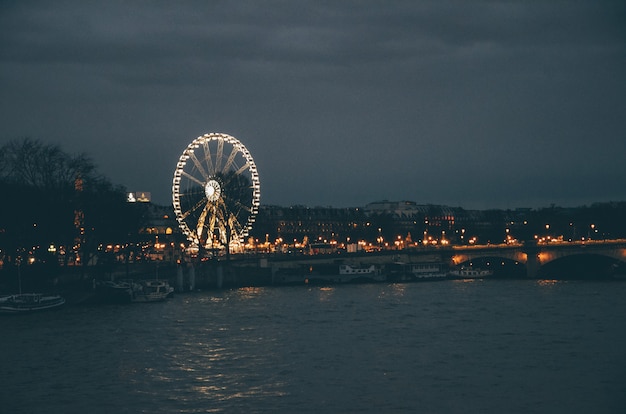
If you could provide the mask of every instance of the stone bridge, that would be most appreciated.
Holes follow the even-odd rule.
[[[464,246],[453,246],[450,259],[452,266],[456,266],[479,259],[494,258],[508,259],[526,266],[526,276],[530,278],[536,278],[541,268],[547,264],[561,258],[577,256],[603,256],[618,262],[626,264],[626,240],[615,240],[576,242],[529,243],[510,245]]]
[[[375,264],[383,266],[394,262],[415,263],[430,263],[434,262],[447,263],[452,268],[478,261],[507,261],[519,266],[517,272],[524,272],[528,278],[537,278],[541,269],[547,264],[566,257],[583,256],[599,256],[607,258],[616,263],[622,263],[626,269],[626,240],[607,240],[605,241],[566,242],[536,243],[465,246],[443,246],[389,251],[334,254],[304,255],[294,257],[287,255],[269,255],[262,259],[247,260],[249,265],[276,270],[307,265],[312,265],[324,263],[339,263],[359,266]]]

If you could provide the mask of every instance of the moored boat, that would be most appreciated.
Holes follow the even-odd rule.
[[[341,264],[339,267],[338,272],[324,273],[313,272],[307,276],[305,283],[310,284],[322,284],[349,283],[372,282],[381,282],[386,280],[385,276],[381,273],[380,269],[373,265],[359,267],[345,264]]]
[[[6,296],[0,298],[0,313],[9,314],[29,313],[30,312],[55,309],[65,305],[65,300],[62,296],[53,294],[31,293],[21,293],[12,295]]]
[[[340,265],[339,274],[344,282],[358,282],[362,281],[379,282],[385,281],[386,277],[382,274],[381,270],[374,265],[372,265],[365,267],[357,267],[349,265]]]
[[[441,262],[408,263],[396,262],[388,266],[388,280],[394,282],[432,281],[435,280],[445,280],[448,276],[448,265]]]
[[[302,267],[299,269],[288,269],[283,272],[278,272],[274,278],[274,283],[286,285],[295,285],[304,284],[317,285],[351,283],[376,282],[381,282],[386,281],[386,276],[382,274],[381,269],[375,265],[365,266],[357,266],[345,264],[338,265],[334,264],[330,265],[325,265],[310,265]]]
[[[163,301],[168,298],[173,296],[174,290],[167,281],[155,279],[153,280],[144,280],[133,284],[132,293],[132,302],[152,302]]]

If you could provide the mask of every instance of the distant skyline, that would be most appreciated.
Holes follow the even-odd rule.
[[[25,136],[60,145],[66,152],[89,154],[102,174],[131,191],[149,191],[155,204],[169,204],[173,172],[180,154],[193,139],[208,132],[223,132],[238,138],[250,151],[258,167],[261,184],[261,204],[355,207],[382,200],[405,200],[475,209],[589,205],[595,202],[626,201],[626,4],[622,1],[384,1],[188,1],[178,2],[20,1],[0,1],[0,145]]]

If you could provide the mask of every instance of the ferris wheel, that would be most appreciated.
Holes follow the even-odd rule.
[[[177,221],[182,231],[193,246],[214,249],[228,246],[234,247],[244,242],[258,212],[260,197],[260,182],[255,162],[247,149],[238,139],[224,133],[210,133],[199,137],[189,144],[180,157],[174,173],[172,191],[173,205]]]

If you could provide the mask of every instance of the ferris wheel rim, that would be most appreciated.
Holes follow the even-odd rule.
[[[215,224],[219,222],[218,232],[222,233],[225,227],[227,244],[235,242],[243,243],[255,220],[260,202],[260,182],[256,165],[250,153],[243,143],[229,134],[212,132],[202,135],[193,140],[185,149],[179,159],[174,174],[172,185],[172,201],[176,218],[180,228],[190,242],[195,245],[203,245],[201,238],[202,233],[205,229],[205,219],[209,219],[209,229],[213,233]],[[241,177],[245,172],[245,179],[250,181],[250,199],[248,203],[239,199],[229,200],[232,207],[238,209],[234,214],[226,204],[223,192],[230,180],[235,180]],[[189,187],[193,183],[199,187],[204,195],[194,206],[183,211],[181,200],[181,184],[184,180]],[[193,231],[187,219],[190,215],[197,214],[198,209],[202,210]],[[185,170],[190,160],[193,165],[194,175]],[[214,160],[211,151],[211,145],[214,141],[217,146]],[[195,151],[200,148],[204,156],[203,160],[196,157]],[[224,144],[228,144],[231,152],[225,158],[224,149]],[[244,161],[242,165],[238,165],[235,160],[240,157]],[[239,223],[240,215],[246,215],[244,223]]]

